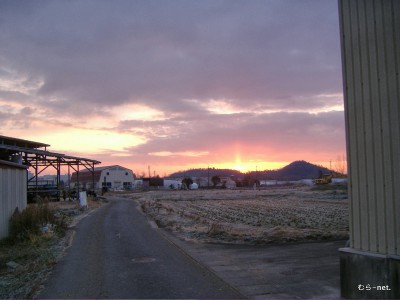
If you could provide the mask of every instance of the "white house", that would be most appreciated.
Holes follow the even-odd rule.
[[[81,170],[79,172],[79,178],[77,172],[74,172],[71,177],[71,188],[74,188],[79,180],[80,188],[83,189],[91,190],[94,182],[94,190],[98,190],[104,187],[113,190],[129,190],[133,188],[135,183],[135,175],[132,170],[118,165],[111,166],[107,166],[94,168],[94,173],[87,169]]]

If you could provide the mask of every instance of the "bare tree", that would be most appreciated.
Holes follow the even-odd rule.
[[[221,180],[219,176],[216,175],[212,177],[211,180],[213,184],[214,188],[221,182]]]

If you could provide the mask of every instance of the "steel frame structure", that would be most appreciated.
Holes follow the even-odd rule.
[[[61,174],[61,167],[66,166],[68,167],[68,173],[71,167],[77,174],[77,197],[79,197],[80,186],[79,179],[79,173],[80,167],[86,168],[92,175],[92,188],[94,193],[94,167],[96,164],[100,164],[100,161],[86,158],[71,156],[59,153],[47,151],[49,145],[8,137],[0,136],[0,152],[3,156],[7,156],[8,160],[13,160],[34,169],[34,177],[27,179],[27,186],[34,181],[34,190],[28,190],[28,193],[34,193],[36,194],[44,191],[39,189],[38,180],[38,176],[44,171],[50,167],[54,168],[56,171],[56,191],[56,197],[59,202],[61,193],[61,182],[60,178]],[[44,147],[44,150],[37,149]]]

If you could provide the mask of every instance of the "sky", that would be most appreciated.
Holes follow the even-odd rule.
[[[147,173],[149,165],[152,174],[167,175],[174,171],[208,167],[237,169],[242,171],[276,169],[296,160],[303,160],[326,166],[332,165],[346,153],[338,10],[336,0],[139,0],[94,0],[44,1],[0,0],[0,134],[49,144],[52,151],[100,160],[103,166],[116,164],[130,168],[137,174]]]

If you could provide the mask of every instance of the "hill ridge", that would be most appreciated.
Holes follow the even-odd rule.
[[[239,178],[246,176],[250,176],[256,179],[273,180],[292,181],[304,179],[314,179],[319,177],[321,173],[335,173],[334,171],[324,167],[313,164],[303,160],[297,160],[279,169],[274,170],[252,171],[244,173],[237,170],[231,169],[202,168],[191,169],[172,173],[168,177],[210,177],[214,176],[227,177],[232,176]]]

